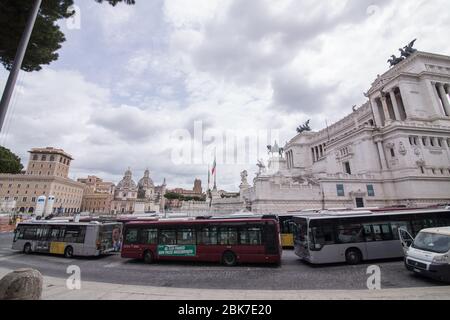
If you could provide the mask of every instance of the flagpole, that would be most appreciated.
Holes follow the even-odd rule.
[[[210,167],[208,163],[208,179],[207,190],[210,190]]]
[[[217,169],[216,154],[216,147],[215,149],[214,164],[214,188],[212,189],[217,190],[216,179],[217,173]]]

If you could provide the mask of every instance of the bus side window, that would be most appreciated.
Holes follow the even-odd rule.
[[[136,228],[131,228],[126,230],[125,238],[125,242],[126,244],[130,244],[137,243],[138,241],[138,229]]]
[[[173,230],[160,230],[159,235],[159,244],[164,245],[175,245],[176,243],[176,231],[172,229]]]
[[[82,231],[85,231],[86,227],[80,226],[67,226],[65,232],[64,240],[65,242],[78,243],[83,243],[84,241],[84,232]]]
[[[239,232],[240,244],[245,245],[260,245],[262,244],[261,229],[260,227],[244,227],[239,230]]]
[[[400,240],[399,237],[398,229],[403,229],[409,232],[409,233],[413,233],[411,231],[410,224],[406,221],[395,221],[397,222],[393,222],[389,223],[391,224],[392,235],[394,240]]]
[[[195,229],[191,229],[181,229],[177,230],[177,244],[182,245],[191,245],[196,243],[195,234]]]
[[[144,244],[156,244],[157,242],[157,229],[142,229],[141,232],[141,242]]]
[[[362,226],[358,224],[343,224],[337,226],[337,241],[340,243],[364,242],[363,231]]]
[[[199,234],[200,234],[198,238],[198,243],[204,245],[217,245],[217,227],[205,227],[201,229],[200,228]]]
[[[372,232],[372,226],[368,224],[367,224],[363,226],[364,228],[364,234],[366,242],[370,242],[374,241],[374,236]]]
[[[49,228],[47,226],[41,225],[43,226],[39,226],[37,230],[36,240],[43,241],[45,241],[47,238]]]
[[[36,238],[37,226],[27,226],[24,231],[23,233],[23,237],[22,238],[26,240],[35,240]]]
[[[219,229],[219,244],[224,245],[236,245],[237,243],[237,230],[238,229],[234,228],[223,227]]]

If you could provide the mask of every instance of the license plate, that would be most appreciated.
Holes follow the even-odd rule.
[[[419,273],[421,273],[421,270],[416,268],[414,268],[413,271]]]

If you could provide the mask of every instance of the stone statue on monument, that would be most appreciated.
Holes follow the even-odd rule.
[[[310,125],[308,124],[310,124],[310,120],[307,120],[305,123],[297,128],[297,132],[300,134],[306,131],[307,132],[311,131]]]
[[[248,181],[247,180],[248,176],[248,172],[245,170],[243,171],[242,171],[240,175],[241,177],[241,185],[248,185]]]
[[[409,44],[404,47],[399,49],[401,56],[399,57],[394,56],[396,55],[392,55],[391,58],[386,62],[389,62],[391,67],[396,65],[404,60],[408,58],[414,53],[418,50],[413,48],[413,47],[417,39],[413,39]]]
[[[398,64],[399,63],[405,59],[402,57],[397,57],[394,55],[393,55],[390,57],[392,58],[387,61],[388,62],[390,63],[390,66],[394,66]]]
[[[266,172],[266,167],[262,159],[260,161],[259,159],[257,165],[259,169],[258,175],[262,174],[262,173]]]

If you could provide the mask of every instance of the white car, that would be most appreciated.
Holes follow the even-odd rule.
[[[414,240],[405,230],[401,230],[400,235],[405,251],[405,265],[407,269],[416,273],[438,280],[450,282],[450,227],[445,227],[441,228],[434,228],[421,230]]]

